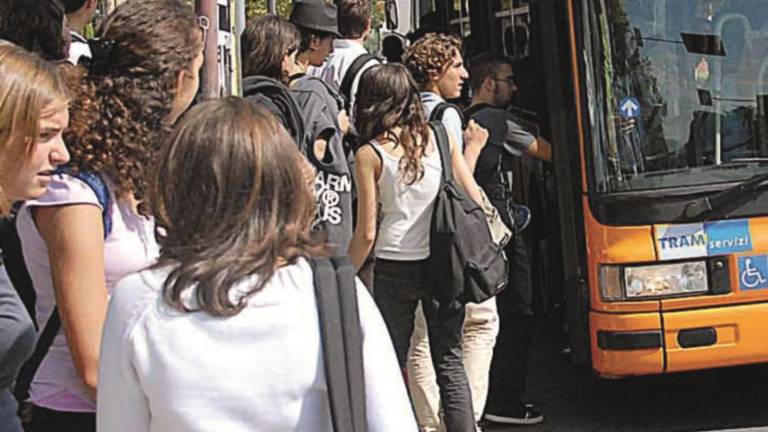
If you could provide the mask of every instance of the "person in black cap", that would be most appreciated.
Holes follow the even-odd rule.
[[[297,58],[297,78],[305,74],[309,66],[322,66],[328,56],[333,50],[333,42],[336,37],[341,37],[338,30],[337,17],[337,8],[334,3],[323,0],[295,0],[289,20],[298,27],[301,34],[301,41]]]
[[[352,174],[343,146],[343,137],[349,129],[349,121],[344,105],[344,100],[337,91],[320,78],[305,75],[309,66],[321,66],[332,51],[334,38],[339,37],[336,4],[322,0],[296,0],[289,19],[299,30],[300,42],[296,59],[297,69],[291,79],[291,93],[298,105],[305,123],[311,150],[306,152],[307,158],[317,171],[313,185],[316,199],[316,212],[315,227],[327,232],[329,241],[336,251],[344,253],[352,237]]]

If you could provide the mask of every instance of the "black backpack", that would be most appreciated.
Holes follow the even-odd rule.
[[[350,114],[352,95],[352,87],[355,80],[363,67],[371,61],[376,60],[381,64],[381,60],[376,56],[371,54],[365,53],[357,57],[350,65],[341,81],[339,88],[339,92],[345,99],[345,103],[344,107],[347,111],[348,115]]]
[[[381,60],[376,56],[371,54],[365,53],[357,57],[351,64],[347,70],[340,84],[339,91],[340,95],[344,98],[344,107],[348,116],[352,117],[351,109],[352,93],[353,83],[360,73],[361,69],[372,60],[376,60],[381,64]],[[345,150],[348,154],[356,151],[360,145],[359,140],[359,136],[353,124],[350,124],[349,132],[344,137],[344,144]]]
[[[355,277],[356,271],[347,257],[317,258],[310,260],[313,271],[323,350],[323,354],[331,415],[334,431],[339,432],[364,432],[367,428],[365,385],[362,352],[362,331],[360,325]]]
[[[266,109],[271,113],[279,120],[289,133],[299,148],[303,150],[306,143],[306,130],[305,123],[300,110],[296,102],[290,94],[289,90],[285,85],[278,81],[264,76],[251,76],[245,78],[243,82],[243,97],[253,104],[261,106]]]
[[[35,291],[22,255],[21,244],[16,227],[16,215],[3,226],[2,239],[2,246],[4,266],[14,287],[24,303],[37,329],[40,321],[35,313]],[[48,352],[61,327],[61,323],[57,308],[55,305],[37,341],[32,355],[22,366],[17,376],[14,386],[13,393],[19,403],[26,401],[29,397],[29,391],[31,384],[38,369]],[[57,171],[74,177],[84,182],[93,190],[102,209],[102,221],[105,240],[112,230],[111,210],[111,196],[101,174],[83,171],[75,173],[66,167],[61,167]]]
[[[493,242],[484,211],[462,188],[454,179],[452,171],[451,156],[447,132],[441,122],[433,122],[429,124],[434,130],[443,170],[441,186],[435,202],[432,217],[430,235],[430,263],[437,292],[433,293],[434,298],[444,307],[458,308],[467,303],[480,303],[498,294],[506,287],[508,280],[507,261],[502,247]]]

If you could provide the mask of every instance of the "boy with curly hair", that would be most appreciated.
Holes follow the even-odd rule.
[[[468,166],[473,171],[478,158],[488,138],[488,132],[471,120],[464,131],[460,110],[452,105],[445,105],[447,100],[458,99],[465,81],[469,77],[463,61],[461,40],[456,36],[430,32],[415,42],[405,53],[404,63],[411,73],[419,88],[426,115],[431,120],[440,120],[463,151]],[[475,423],[480,420],[487,395],[489,370],[499,324],[495,298],[491,298],[482,304],[467,304],[463,334],[464,362],[472,399],[473,410],[471,414]],[[429,344],[423,315],[420,310],[417,315],[409,359],[409,384],[420,429],[426,431],[444,430],[439,416],[440,400],[434,371],[429,353]]]

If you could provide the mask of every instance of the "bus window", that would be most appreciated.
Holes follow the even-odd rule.
[[[502,35],[502,48],[505,55],[514,59],[520,59],[529,55],[530,51],[530,8],[528,0],[502,0],[500,9],[496,13],[496,23],[498,34]]]
[[[742,180],[764,171],[763,164],[768,161],[765,111],[763,102],[768,74],[767,47],[768,11],[753,0],[600,0],[594,2],[589,16],[591,43],[593,50],[590,79],[594,88],[590,89],[593,129],[594,188],[599,192],[657,189]]]

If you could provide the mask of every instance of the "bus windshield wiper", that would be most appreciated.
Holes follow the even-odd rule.
[[[741,182],[710,197],[706,197],[689,203],[685,208],[680,218],[684,221],[702,221],[707,220],[716,215],[728,204],[738,203],[746,197],[750,197],[750,193],[754,191],[764,184],[768,179],[768,173],[766,174],[759,174],[751,177],[746,180]]]

